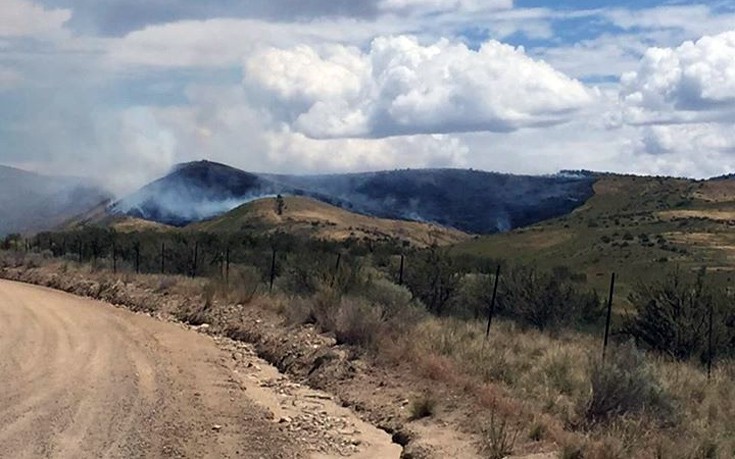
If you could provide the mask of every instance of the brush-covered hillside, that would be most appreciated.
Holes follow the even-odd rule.
[[[424,221],[459,229],[466,232],[481,234],[501,232],[567,214],[584,203],[592,194],[593,176],[581,174],[560,174],[548,176],[528,176],[459,169],[420,169],[363,173],[308,176],[266,176],[272,180],[322,195],[332,204],[357,212],[385,218]]]
[[[168,225],[181,226],[219,216],[246,202],[265,196],[281,193],[298,194],[298,190],[279,185],[269,180],[247,172],[221,164],[205,161],[177,165],[171,173],[155,181],[117,202],[109,211],[114,214],[121,214]]]
[[[112,207],[111,212],[171,225],[180,226],[215,218],[245,203],[261,198],[282,195],[310,197],[350,211],[374,217],[433,223],[466,232],[484,234],[507,230],[567,214],[584,203],[592,194],[593,176],[561,174],[553,176],[520,176],[469,170],[436,169],[426,170],[405,170],[369,173],[308,176],[255,174],[217,163],[201,161],[179,165],[169,174],[121,200]]]
[[[176,229],[175,227],[153,221],[114,212],[110,212],[110,203],[102,203],[88,211],[73,217],[57,227],[56,229],[60,231],[71,231],[84,229],[86,227],[97,227],[108,228],[121,233],[130,233],[146,231],[172,231]]]
[[[10,167],[0,166],[0,235],[12,233],[27,233],[51,229],[77,214],[85,212],[103,202],[108,202],[113,197],[103,190],[78,178],[46,176]]]
[[[215,219],[190,225],[188,230],[216,233],[233,233],[242,231],[260,233],[279,231],[294,235],[328,240],[341,241],[349,239],[370,240],[387,240],[396,239],[420,247],[432,245],[449,245],[471,239],[466,233],[428,223],[384,219],[357,214],[310,198],[300,197],[284,197],[282,198],[266,198],[247,203],[228,213]]]
[[[456,247],[457,251],[508,259],[547,268],[563,265],[586,272],[590,280],[602,288],[607,282],[607,273],[617,271],[623,284],[631,285],[674,266],[691,270],[706,266],[713,275],[724,282],[730,279],[735,264],[735,180],[726,178],[703,181],[671,178],[601,175],[594,185],[594,196],[583,206],[566,216],[502,234],[487,236],[460,244]]]

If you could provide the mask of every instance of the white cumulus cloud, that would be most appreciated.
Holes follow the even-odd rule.
[[[704,37],[695,42],[688,41],[676,48],[651,48],[645,54],[636,71],[623,74],[621,95],[628,122],[636,124],[647,124],[684,123],[708,121],[735,121],[735,46],[735,30],[714,36]]]
[[[508,132],[527,127],[555,125],[567,121],[574,113],[593,103],[596,94],[579,82],[557,71],[547,64],[528,57],[523,50],[492,40],[474,50],[461,43],[442,39],[431,45],[422,45],[414,36],[376,37],[367,52],[339,45],[321,47],[301,46],[290,49],[269,48],[255,53],[246,60],[244,82],[250,92],[281,119],[297,131],[314,138],[355,137],[384,137],[396,135],[435,134],[484,131]]]
[[[72,17],[71,11],[67,9],[47,9],[37,4],[27,0],[3,0],[0,10],[0,37],[19,37],[30,36],[37,37],[43,35],[55,34],[61,32],[65,23]]]
[[[730,125],[719,123],[699,123],[695,124],[646,126],[640,129],[637,139],[630,144],[635,155],[629,162],[638,169],[650,173],[664,175],[707,177],[718,175],[735,170],[735,133]]]

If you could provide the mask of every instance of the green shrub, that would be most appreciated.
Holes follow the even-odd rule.
[[[621,416],[630,415],[647,414],[665,423],[671,422],[675,414],[670,396],[665,393],[652,373],[641,352],[637,350],[631,342],[626,345],[609,349],[606,361],[594,360],[591,365],[589,374],[591,390],[590,396],[583,408],[584,419],[591,424],[604,423]]]
[[[517,267],[507,272],[501,279],[501,288],[498,298],[498,312],[508,316],[524,324],[528,324],[540,330],[579,323],[593,323],[599,320],[602,315],[603,305],[595,292],[579,292],[575,286],[568,280],[527,267]]]
[[[433,247],[426,251],[418,253],[411,257],[405,278],[406,285],[417,298],[421,300],[429,311],[439,316],[447,315],[448,305],[458,289],[461,276],[455,260],[448,252],[437,247]]]
[[[479,319],[485,315],[489,305],[492,292],[494,276],[477,273],[471,273],[463,276],[459,282],[458,288],[455,294],[450,301],[449,309],[452,316],[469,319]]]
[[[359,299],[348,297],[344,297],[341,301],[335,323],[334,332],[338,344],[344,344],[360,346],[364,348],[371,348],[375,344],[383,330],[384,322],[380,309],[365,303]]]
[[[263,288],[262,275],[256,267],[252,266],[234,266],[230,272],[230,277],[229,281],[225,287],[228,299],[238,304],[249,304],[258,293],[259,289]]]
[[[538,442],[544,439],[547,434],[547,430],[546,425],[536,420],[531,426],[529,430],[528,438],[534,442]]]
[[[732,353],[735,342],[735,310],[726,293],[706,283],[703,270],[694,280],[687,280],[678,270],[659,281],[638,285],[629,298],[636,312],[625,325],[624,330],[640,344],[648,348],[680,360],[685,360],[694,357],[705,359],[708,353],[709,310],[711,305],[714,314],[713,321],[714,328],[713,339],[714,348],[721,352]]]

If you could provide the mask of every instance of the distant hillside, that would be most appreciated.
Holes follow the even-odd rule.
[[[101,203],[110,202],[112,196],[99,188],[84,183],[82,179],[62,177],[45,176],[9,167],[0,166],[0,235],[12,233],[25,233],[53,229],[73,216],[86,212]]]
[[[183,226],[187,224],[212,218],[224,214],[245,202],[265,196],[281,193],[296,194],[298,190],[276,184],[257,175],[245,172],[225,165],[204,161],[179,165],[168,175],[154,182],[116,203],[111,210],[112,213],[120,213],[143,219],[176,226]]]
[[[353,212],[384,218],[429,222],[473,233],[491,233],[508,230],[567,214],[585,202],[592,194],[593,176],[562,174],[555,176],[520,176],[468,170],[409,170],[373,173],[308,176],[253,174],[212,162],[202,161],[178,166],[172,173],[125,198],[114,206],[113,212],[177,226],[213,218],[249,201],[278,194],[311,197]]]
[[[61,224],[55,229],[62,230],[73,230],[89,226],[107,227],[122,233],[150,230],[163,231],[170,231],[175,229],[175,228],[165,224],[117,213],[111,213],[109,203],[104,203],[95,207],[84,213],[77,215]]]
[[[455,228],[468,232],[483,234],[509,230],[566,214],[584,203],[592,194],[592,188],[595,178],[587,176],[522,176],[470,170],[442,169],[406,170],[353,174],[314,176],[266,176],[272,180],[328,196],[330,203],[353,211],[386,218],[425,221]]]
[[[232,232],[246,230],[264,232],[279,230],[291,234],[330,240],[344,240],[350,238],[375,240],[396,239],[407,241],[416,246],[426,246],[436,243],[440,245],[448,245],[470,239],[468,235],[459,231],[425,223],[381,219],[352,213],[339,208],[310,198],[298,197],[286,197],[283,201],[284,205],[280,216],[277,211],[277,200],[273,198],[262,199],[245,204],[230,212],[213,220],[190,225],[187,229],[215,232]]]
[[[735,180],[726,178],[701,181],[671,178],[605,175],[594,186],[595,194],[586,204],[569,215],[503,234],[487,236],[460,244],[455,250],[529,263],[548,268],[559,265],[566,265],[586,272],[589,278],[602,289],[606,289],[607,275],[614,270],[618,273],[623,284],[631,284],[678,265],[681,269],[694,270],[707,265],[712,277],[723,282],[731,282],[735,277]]]

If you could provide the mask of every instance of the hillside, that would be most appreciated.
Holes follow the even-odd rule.
[[[109,202],[111,195],[98,187],[87,184],[80,178],[46,176],[0,165],[0,235],[12,233],[27,233],[52,229],[74,216],[88,211],[103,202]]]
[[[57,230],[71,231],[90,226],[106,227],[114,230],[118,232],[127,233],[150,230],[159,231],[170,231],[176,228],[165,224],[117,213],[110,212],[110,202],[105,202],[80,215],[75,216],[58,226]]]
[[[592,176],[564,174],[549,176],[529,176],[505,174],[473,170],[449,169],[426,169],[422,170],[401,170],[365,173],[306,176],[266,176],[271,180],[327,196],[327,202],[355,212],[386,218],[433,222],[440,225],[456,228],[469,233],[486,234],[506,231],[567,214],[585,202],[592,194],[592,185],[596,179]]]
[[[245,204],[218,218],[188,226],[187,229],[211,232],[233,232],[247,230],[259,232],[282,231],[291,234],[322,239],[342,241],[350,238],[376,240],[395,239],[407,241],[416,246],[426,246],[436,243],[440,245],[448,245],[468,240],[470,236],[459,231],[425,223],[383,219],[356,214],[310,198],[298,197],[285,197],[281,216],[277,211],[277,202],[275,198],[265,198]]]
[[[607,175],[601,177],[594,185],[595,194],[587,203],[569,215],[503,234],[487,236],[460,244],[455,249],[460,252],[475,253],[528,263],[547,268],[564,265],[586,272],[590,281],[601,289],[606,289],[608,272],[617,271],[624,286],[660,273],[666,268],[675,266],[692,270],[706,265],[715,279],[725,282],[730,280],[735,266],[735,179],[715,179],[706,181],[666,178]]]
[[[297,194],[298,190],[279,185],[256,175],[221,164],[204,161],[177,165],[170,174],[147,185],[133,194],[122,199],[111,208],[110,212],[174,226],[184,226],[190,223],[209,219],[223,214],[244,203],[260,197],[282,193]]]
[[[176,226],[180,226],[217,217],[249,201],[278,194],[310,197],[353,212],[383,218],[434,223],[466,232],[484,234],[508,230],[567,214],[582,204],[591,196],[594,177],[576,174],[563,174],[552,176],[520,176],[469,170],[437,169],[309,176],[254,174],[217,163],[201,161],[179,165],[169,174],[116,203],[111,212]]]

